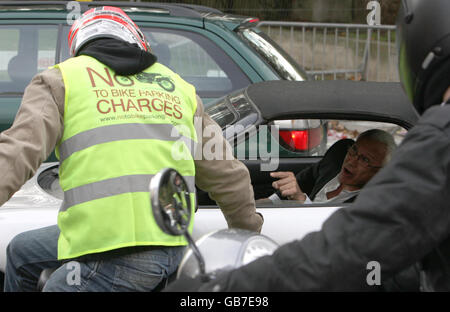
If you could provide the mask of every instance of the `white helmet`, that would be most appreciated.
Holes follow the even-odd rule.
[[[83,45],[97,38],[112,38],[122,40],[132,44],[137,44],[142,50],[150,52],[150,47],[145,37],[138,27],[128,16],[122,9],[110,6],[105,6],[101,7],[93,8],[84,13],[72,26],[69,32],[68,39],[70,55],[75,57]]]

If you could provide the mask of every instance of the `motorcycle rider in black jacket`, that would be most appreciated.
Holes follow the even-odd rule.
[[[169,286],[168,290],[235,291],[363,291],[378,290],[394,276],[416,264],[420,264],[421,290],[430,291],[450,291],[450,104],[450,59],[450,0],[404,0],[400,9],[397,21],[397,32],[400,77],[403,87],[419,114],[423,115],[418,123],[408,134],[394,154],[390,163],[377,174],[364,188],[352,206],[338,210],[325,221],[321,231],[310,233],[302,239],[283,245],[270,256],[266,256],[240,268],[221,275],[216,279],[206,284],[181,281]],[[369,281],[373,263],[379,264],[381,285]]]

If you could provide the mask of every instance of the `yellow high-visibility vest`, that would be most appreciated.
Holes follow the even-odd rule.
[[[156,63],[140,73],[132,76],[119,76],[109,67],[89,56],[77,56],[57,65],[63,76],[65,88],[64,129],[62,139],[57,143],[56,154],[60,161],[60,184],[64,193],[64,200],[58,215],[60,234],[58,242],[58,259],[67,259],[129,246],[150,245],[179,246],[187,243],[183,236],[173,236],[163,233],[156,223],[151,210],[149,184],[152,177],[162,169],[169,167],[178,170],[188,181],[192,204],[195,199],[195,168],[193,159],[194,147],[197,138],[194,125],[194,114],[197,108],[195,88],[162,64]],[[188,228],[192,231],[193,221]]]

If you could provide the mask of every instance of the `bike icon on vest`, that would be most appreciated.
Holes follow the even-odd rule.
[[[136,75],[136,79],[140,81],[140,82],[151,83],[156,83],[165,90],[169,92],[171,92],[175,90],[175,85],[170,77],[162,76],[161,74],[155,73],[148,73],[142,72]]]

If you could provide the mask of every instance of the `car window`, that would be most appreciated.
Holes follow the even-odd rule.
[[[227,127],[223,128],[223,134],[234,148],[235,156],[245,164],[249,171],[255,199],[267,199],[257,202],[258,207],[283,208],[305,208],[341,205],[342,202],[332,202],[324,204],[324,201],[307,204],[293,201],[272,203],[268,198],[275,193],[273,182],[278,180],[270,175],[277,171],[298,173],[320,162],[327,151],[333,146],[333,151],[327,157],[327,162],[331,159],[339,159],[343,160],[352,142],[339,140],[346,139],[357,139],[358,135],[369,129],[381,129],[391,134],[398,147],[406,135],[407,130],[395,124],[369,121],[305,119],[297,119],[295,120],[279,120],[275,123],[261,126],[257,128],[234,127],[238,122],[232,123]],[[224,107],[221,111],[215,105],[216,113],[211,115],[214,119],[225,116],[231,119],[234,114],[230,115],[230,103],[222,98]],[[198,192],[199,206],[216,205],[206,194]],[[358,161],[365,162],[364,157],[369,158],[369,162],[374,161],[376,167],[378,160],[373,160],[371,155],[367,155],[360,151],[356,152],[363,156],[358,157]],[[243,130],[238,135],[232,136],[227,135],[227,131],[234,128]],[[291,148],[303,149],[295,151],[289,150],[285,146],[291,144]],[[325,165],[324,170],[329,173],[330,165]],[[278,132],[285,131],[285,135],[274,135]],[[268,140],[260,140],[266,136],[270,136]],[[246,138],[238,143],[239,137]],[[340,170],[339,165],[332,170]],[[314,175],[304,173],[310,178]],[[275,130],[270,130],[273,125]]]
[[[209,39],[199,34],[187,31],[179,30],[172,30],[156,28],[141,28],[149,41],[153,51],[157,56],[159,62],[169,67],[187,81],[195,86],[200,97],[211,98],[218,98],[232,91],[245,87],[251,83],[249,79],[232,59],[221,49]]]
[[[30,82],[32,77],[37,73],[55,64],[55,59],[58,34],[57,26],[49,25],[9,25],[0,27],[0,94],[13,94],[22,93],[26,85]]]
[[[303,182],[312,187],[309,191],[313,191],[315,178],[319,186],[315,191],[314,195],[324,187],[324,175],[327,175],[327,192],[335,190],[339,184],[336,174],[341,170],[341,165],[334,166],[330,161],[343,161],[351,142],[340,140],[345,139],[351,139],[356,140],[359,135],[368,129],[381,129],[391,134],[398,145],[402,142],[407,130],[395,124],[367,121],[331,120],[307,119],[299,119],[295,120],[283,120],[276,123],[276,127],[270,130],[271,140],[265,142],[247,139],[245,143],[247,144],[245,157],[238,153],[237,157],[246,164],[250,172],[255,199],[263,199],[269,197],[277,191],[273,188],[273,184],[277,179],[269,174],[277,171],[292,172],[296,175],[321,161],[326,152],[331,148],[333,148],[326,160],[323,170],[304,171],[304,178]],[[322,192],[318,202],[315,201],[311,204],[290,201],[286,203],[258,202],[258,205],[291,208],[300,208],[322,205],[325,201]],[[376,167],[380,159],[372,159],[373,155],[366,153],[363,148],[362,152],[357,150],[359,163],[367,161],[363,159],[368,157],[368,162],[373,161]],[[261,135],[261,129],[252,138],[259,138],[265,134]],[[252,161],[252,151],[255,155],[258,151],[258,159]],[[328,204],[341,204],[341,197],[338,200]],[[291,145],[291,150],[287,150],[286,145]],[[301,189],[307,193],[308,189]],[[265,162],[264,158],[270,160]],[[325,135],[321,135],[322,130]],[[328,170],[333,167],[332,171]]]

